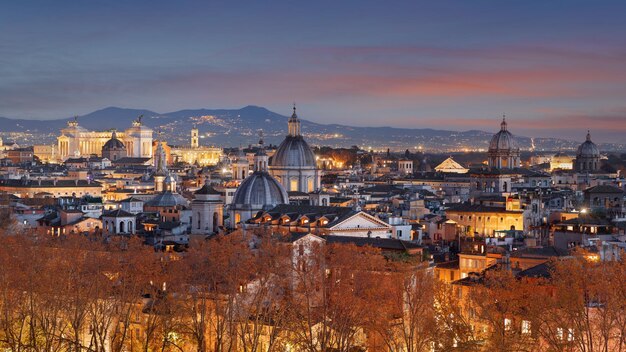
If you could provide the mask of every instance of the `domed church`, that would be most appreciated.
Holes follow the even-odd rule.
[[[489,167],[499,169],[513,169],[520,166],[520,150],[512,134],[508,131],[505,117],[503,117],[500,131],[493,136],[490,142],[488,153],[488,163]]]
[[[267,166],[268,158],[263,148],[254,156],[254,172],[243,180],[236,190],[230,205],[231,227],[235,228],[238,223],[246,221],[254,216],[261,210],[268,210],[279,204],[289,204],[289,200],[287,192],[279,182],[267,172]]]
[[[110,139],[103,145],[102,150],[102,157],[111,160],[109,161],[114,161],[122,158],[127,156],[127,151],[126,147],[123,142],[118,139],[115,131],[113,131]]]
[[[296,191],[308,193],[320,189],[321,173],[316,164],[316,159],[311,149],[301,134],[300,122],[296,113],[296,108],[294,104],[293,113],[288,122],[288,134],[285,139],[279,146],[269,162],[269,171],[283,186],[287,191]]]
[[[590,131],[589,130],[586,136],[586,141],[581,144],[578,148],[576,157],[575,162],[574,169],[579,172],[592,172],[600,170],[600,157],[601,157],[599,149],[596,144],[591,141]]]

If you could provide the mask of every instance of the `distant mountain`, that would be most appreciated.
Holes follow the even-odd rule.
[[[188,145],[190,130],[194,124],[199,128],[202,145],[232,146],[254,144],[258,142],[258,132],[262,129],[266,143],[279,144],[286,134],[288,117],[257,106],[247,106],[240,109],[199,109],[160,113],[143,109],[132,109],[109,107],[78,117],[79,125],[91,130],[127,129],[138,116],[143,115],[143,123],[156,130],[161,130],[164,136],[171,144]],[[335,124],[319,124],[301,118],[302,130],[311,145],[346,146],[357,145],[361,147],[388,148],[395,150],[422,148],[429,150],[453,151],[453,150],[486,148],[493,133],[475,130],[461,132],[445,130],[396,128],[390,127],[358,127]],[[34,144],[32,141],[52,143],[59,132],[72,118],[49,120],[33,120],[0,118],[0,132],[18,132],[11,135],[19,142],[22,137],[25,143]],[[566,150],[576,148],[580,142],[551,138],[533,139],[517,135],[517,141],[524,150],[534,145],[537,150]],[[614,145],[604,145],[605,149],[616,149]]]

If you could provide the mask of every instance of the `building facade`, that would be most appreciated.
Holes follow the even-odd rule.
[[[64,160],[71,157],[89,156],[93,154],[101,156],[103,146],[113,137],[113,131],[90,131],[79,125],[77,118],[72,121],[68,122],[68,126],[61,130],[61,134],[57,139],[59,159]],[[132,123],[132,127],[122,132],[116,133],[116,137],[126,146],[126,152],[128,157],[152,157],[152,144],[153,130],[143,125],[141,116]]]
[[[199,143],[199,131],[195,126],[191,131],[189,147],[171,147],[171,155],[174,162],[183,162],[189,164],[194,164],[200,166],[212,166],[219,163],[223,154],[223,149],[218,147],[210,146],[201,146]]]

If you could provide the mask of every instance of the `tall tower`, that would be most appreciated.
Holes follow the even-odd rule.
[[[154,165],[155,169],[154,177],[155,187],[155,192],[162,192],[166,191],[165,186],[165,181],[168,176],[168,172],[166,162],[166,156],[160,138],[157,141],[157,145],[156,152],[154,157],[155,159]]]
[[[198,129],[195,124],[191,130],[191,148],[198,148],[199,146],[199,134]]]

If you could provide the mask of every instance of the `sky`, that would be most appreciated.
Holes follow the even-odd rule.
[[[338,123],[350,125],[497,131],[504,112],[512,133],[533,137],[558,137],[582,141],[589,128],[595,141],[626,143],[626,1],[515,1],[449,0],[425,1],[325,1],[200,1],[22,0],[0,2],[0,117],[50,119],[84,114],[109,106],[147,109],[163,113],[183,109],[208,108],[237,108],[254,104],[288,116],[293,101],[297,103],[300,117],[319,123]]]

